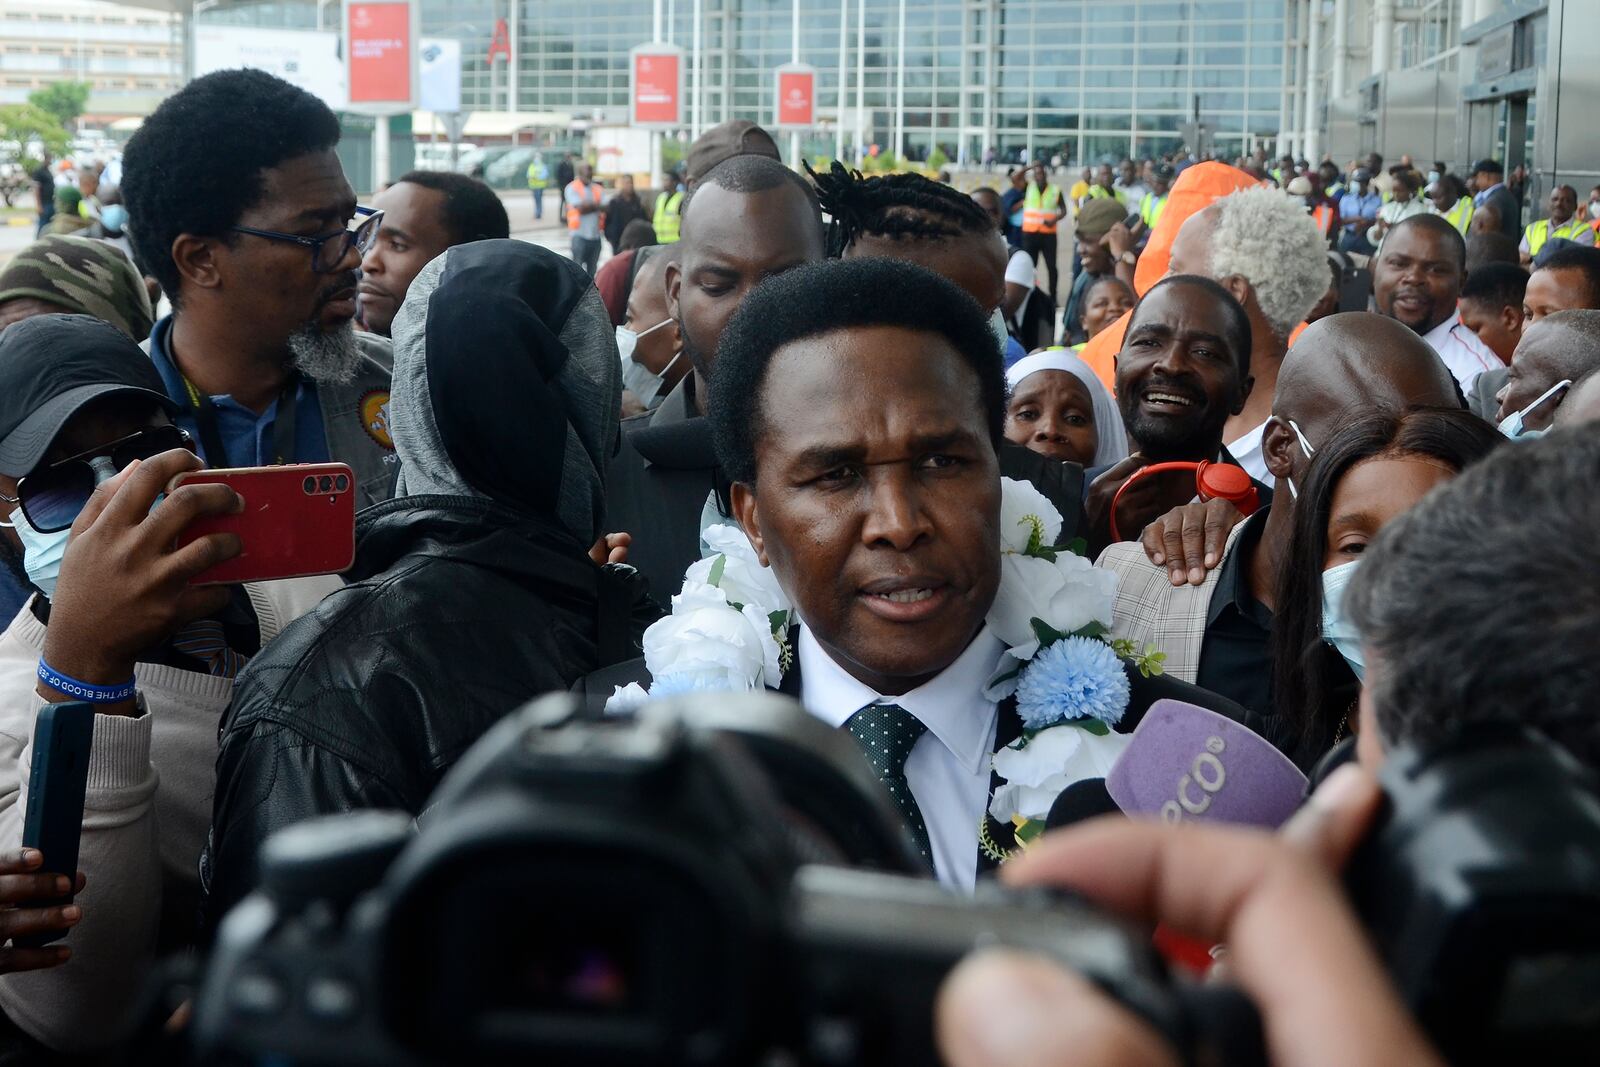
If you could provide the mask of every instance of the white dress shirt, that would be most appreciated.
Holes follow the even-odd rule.
[[[985,626],[956,661],[924,685],[899,696],[880,695],[838,666],[803,624],[797,641],[801,681],[801,700],[806,710],[832,727],[842,727],[858,710],[877,702],[899,705],[927,727],[910,752],[904,767],[907,781],[927,826],[937,876],[943,884],[970,892],[975,886],[978,867],[978,831],[988,805],[997,718],[997,704],[981,694],[997,667],[1005,646]]]
[[[1264,432],[1266,423],[1263,422],[1232,442],[1225,442],[1228,452],[1251,477],[1269,488],[1275,488],[1275,478],[1266,467],[1263,451]]]
[[[1483,343],[1472,330],[1463,325],[1458,311],[1423,337],[1456,377],[1464,392],[1470,392],[1473,382],[1484,371],[1504,366],[1504,362]]]

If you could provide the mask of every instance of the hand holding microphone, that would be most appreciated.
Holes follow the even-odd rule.
[[[1336,772],[1276,837],[1259,830],[1099,820],[1048,836],[1001,872],[1008,884],[1065,887],[1132,919],[1164,924],[1202,940],[1229,943],[1231,974],[1260,1010],[1271,1062],[1279,1067],[1344,1067],[1350,1063],[1437,1067],[1441,1062],[1406,1011],[1333,877],[1375,817],[1381,797],[1375,780],[1354,765]],[[971,957],[952,974],[941,992],[937,1017],[941,1051],[952,1067],[1105,1067],[1177,1063],[1176,1057],[1151,1030],[1080,978],[1030,955],[991,950]]]

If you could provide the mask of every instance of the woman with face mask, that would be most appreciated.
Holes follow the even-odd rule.
[[[665,268],[674,252],[662,251],[652,253],[639,267],[628,301],[624,323],[616,328],[616,339],[622,371],[624,416],[655,408],[688,372],[691,363],[686,359],[677,323],[667,314]],[[629,406],[629,394],[640,406],[635,410]]]
[[[1325,442],[1312,442],[1312,461],[1295,503],[1294,536],[1280,572],[1272,634],[1274,705],[1280,713],[1271,739],[1306,771],[1352,730],[1364,666],[1358,637],[1343,611],[1342,597],[1366,547],[1384,525],[1413,506],[1433,487],[1450,479],[1505,440],[1491,425],[1463,410],[1423,409],[1397,415],[1379,412],[1347,426]]]

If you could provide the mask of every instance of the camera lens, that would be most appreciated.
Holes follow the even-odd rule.
[[[336,491],[343,492],[347,490],[349,485],[347,476],[341,474],[335,477],[334,483]]]
[[[328,476],[322,476],[319,481],[319,490],[325,493],[331,491],[333,479]]]
[[[315,493],[317,486],[315,477],[306,477],[303,482],[303,491],[308,494]]]

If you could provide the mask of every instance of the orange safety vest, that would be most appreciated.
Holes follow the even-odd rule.
[[[1326,238],[1331,234],[1334,221],[1334,212],[1332,207],[1326,204],[1320,204],[1312,211],[1312,216],[1321,234]]]
[[[1025,192],[1022,232],[1027,233],[1045,233],[1052,234],[1056,232],[1062,198],[1060,188],[1050,183],[1041,191],[1037,185],[1030,181]]]
[[[574,179],[566,188],[570,190],[575,187],[580,191],[580,200],[587,194],[592,196],[593,201],[598,205],[602,202],[602,188],[597,182],[586,186],[578,180]],[[567,223],[569,230],[575,231],[580,228],[580,213],[576,207],[569,204],[567,211]],[[599,213],[599,226],[603,230],[605,223],[605,215],[603,211]]]

